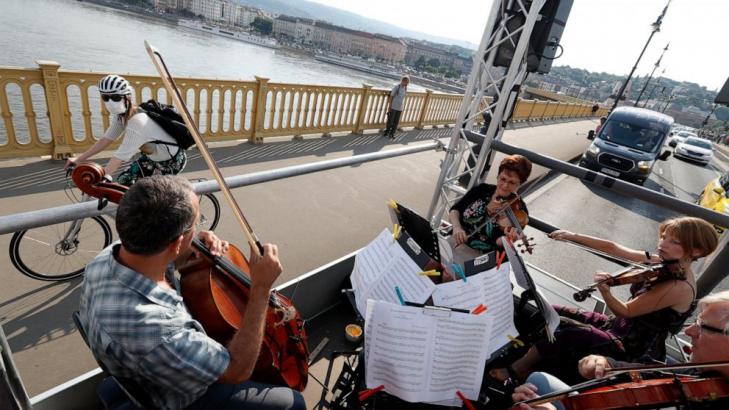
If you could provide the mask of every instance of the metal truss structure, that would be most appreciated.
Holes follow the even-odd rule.
[[[500,140],[515,103],[521,85],[527,74],[526,58],[531,34],[546,0],[495,0],[478,49],[474,57],[474,64],[446,153],[428,213],[428,217],[432,226],[437,227],[444,213],[462,196],[465,191],[478,183],[484,170],[488,170],[492,162],[491,145],[492,140]],[[484,113],[490,114],[491,121],[484,135],[470,133],[476,123],[480,122]],[[501,62],[513,52],[508,68],[494,66],[498,55]]]

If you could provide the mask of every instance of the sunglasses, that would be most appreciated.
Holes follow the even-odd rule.
[[[122,100],[124,97],[123,95],[115,94],[102,94],[101,97],[102,101],[107,102],[110,100],[114,102],[118,102]]]

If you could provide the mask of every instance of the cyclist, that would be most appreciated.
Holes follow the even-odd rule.
[[[139,178],[155,174],[177,174],[184,168],[187,160],[186,151],[178,146],[175,139],[167,133],[140,108],[135,105],[132,99],[132,88],[129,82],[121,76],[111,74],[104,77],[98,82],[98,88],[107,111],[112,114],[111,124],[102,137],[92,146],[77,157],[67,159],[65,168],[73,167],[77,161],[84,161],[104,150],[124,133],[123,141],[105,167],[106,175],[111,177],[125,161],[129,160],[140,151],[140,156],[134,161],[117,178],[118,183],[128,186],[132,185]]]

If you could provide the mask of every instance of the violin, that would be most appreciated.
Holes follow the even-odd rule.
[[[611,287],[637,283],[647,281],[653,281],[657,282],[663,280],[678,277],[671,267],[678,264],[677,259],[656,264],[646,265],[640,265],[636,268],[628,270],[592,284],[573,294],[573,298],[579,302],[585,301],[591,293],[597,290],[598,286],[602,285],[606,285]]]
[[[632,368],[622,368],[607,370],[611,374],[599,379],[590,380],[567,389],[515,404],[513,408],[520,404],[536,405],[559,400],[567,410],[585,410],[639,408],[655,408],[679,405],[689,405],[702,403],[711,404],[717,400],[729,398],[729,381],[723,377],[700,377],[680,375],[650,379],[642,379],[639,372],[726,366],[729,362],[712,362],[707,363],[672,365],[651,365]],[[629,376],[631,380],[627,383],[624,376]]]
[[[243,253],[231,243],[223,256],[214,256],[200,240],[194,239],[192,244],[202,257],[192,258],[185,264],[179,267],[182,297],[193,318],[199,321],[209,336],[225,346],[238,329],[247,306],[251,284],[249,264]],[[303,320],[290,300],[274,290],[269,297],[264,334],[260,351],[251,379],[289,387],[301,391],[305,388],[308,378],[308,354],[307,339]],[[72,173],[72,179],[83,192],[93,197],[119,203],[128,187],[103,180],[104,168],[94,163],[77,164]]]
[[[596,388],[576,395],[564,397],[561,402],[567,410],[616,409],[632,408],[636,407],[647,408],[682,405],[690,403],[711,402],[724,397],[729,397],[729,382],[723,377],[698,378],[678,377],[673,377],[645,380],[638,382],[620,383],[610,386]]]
[[[508,228],[515,229],[520,241],[519,246],[525,248],[521,250],[522,253],[527,252],[532,255],[534,245],[528,242],[534,238],[528,238],[522,229],[527,226],[529,220],[528,215],[521,207],[520,195],[513,193],[509,199],[501,200],[502,206],[490,215],[492,221],[495,221],[501,228],[504,232]]]

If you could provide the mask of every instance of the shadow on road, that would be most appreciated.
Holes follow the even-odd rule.
[[[18,352],[38,346],[60,338],[76,331],[71,315],[73,311],[77,310],[79,305],[81,277],[69,281],[49,284],[32,290],[0,304],[0,319],[12,351]],[[8,317],[12,318],[6,321]]]

